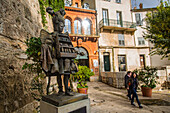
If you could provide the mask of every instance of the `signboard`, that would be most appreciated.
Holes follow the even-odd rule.
[[[98,67],[98,60],[93,60],[93,65],[94,67]]]

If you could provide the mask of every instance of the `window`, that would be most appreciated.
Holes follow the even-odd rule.
[[[71,0],[65,0],[65,6],[71,6]]]
[[[138,14],[135,14],[136,19],[136,23],[138,26],[143,24],[141,18],[141,14],[137,13]]]
[[[140,55],[140,64],[141,68],[145,68],[145,56],[144,55]]]
[[[121,0],[116,0],[116,3],[121,3]]]
[[[118,59],[119,71],[126,71],[126,56],[124,55],[118,55]]]
[[[123,27],[122,16],[122,12],[120,11],[115,12],[117,13],[117,26],[119,27]]]
[[[64,30],[65,34],[66,32],[71,33],[71,23],[69,19],[65,19],[65,25]]]
[[[138,45],[145,45],[145,39],[142,37],[138,37]]]
[[[78,7],[78,3],[75,3],[75,7]]]
[[[102,11],[103,17],[103,24],[107,26],[108,26],[109,22],[108,15],[108,10],[107,9],[103,9]]]
[[[110,71],[110,53],[104,53],[104,70],[106,71]]]
[[[86,2],[83,6],[84,9],[89,9],[89,4],[87,3]]]
[[[75,20],[74,23],[74,33],[77,34],[81,34],[81,30],[82,32],[81,27],[81,22],[79,20]]]
[[[84,21],[83,19],[82,25],[83,23],[84,33],[86,35],[91,35],[91,24],[90,20],[86,19]]]
[[[118,34],[118,36],[119,46],[125,46],[124,35],[125,34]]]

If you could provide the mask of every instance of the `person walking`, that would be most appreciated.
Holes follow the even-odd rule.
[[[126,88],[128,93],[127,96],[129,99],[130,101],[131,99],[131,93],[127,86],[127,82],[129,78],[130,78],[132,73],[130,72],[132,71],[128,71],[127,74],[126,73],[124,80],[125,78],[125,88]]]
[[[131,92],[132,94],[131,105],[136,106],[134,103],[134,99],[136,96],[136,100],[139,106],[139,108],[143,108],[141,105],[140,100],[139,102],[138,96],[136,92],[136,90],[138,86],[138,81],[136,73],[133,72],[131,77],[129,78],[127,83],[127,87]]]

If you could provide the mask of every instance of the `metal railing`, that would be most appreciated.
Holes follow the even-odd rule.
[[[99,26],[100,28],[104,26],[109,26],[118,27],[131,28],[136,28],[136,23],[126,21],[122,21],[113,19],[103,19],[99,22]]]

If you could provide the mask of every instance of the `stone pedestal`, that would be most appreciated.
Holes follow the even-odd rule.
[[[90,99],[88,99],[88,96],[84,94],[75,93],[75,95],[73,96],[57,96],[57,94],[54,94],[46,96],[43,97],[40,103],[40,113],[90,113]]]

